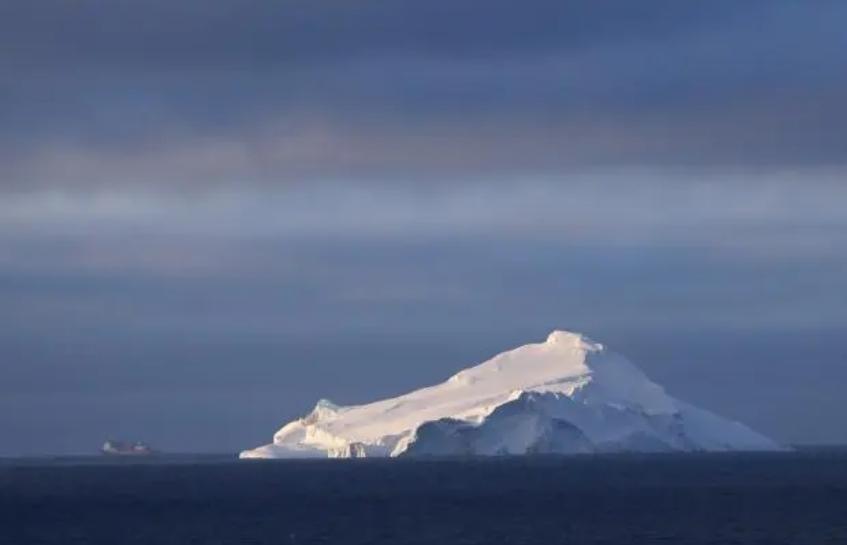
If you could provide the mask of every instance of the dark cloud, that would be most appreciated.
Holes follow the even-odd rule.
[[[177,68],[192,70],[210,68],[245,70],[281,65],[310,65],[362,57],[406,55],[444,57],[534,55],[551,49],[583,47],[677,34],[729,20],[766,14],[770,2],[749,2],[742,6],[727,0],[700,5],[661,0],[637,4],[621,0],[599,4],[593,2],[540,0],[520,5],[508,0],[495,0],[482,5],[472,0],[421,2],[413,0],[368,0],[354,4],[337,0],[311,2],[248,0],[190,0],[176,4],[160,0],[146,2],[91,0],[69,3],[58,0],[43,2],[6,2],[3,9],[3,36],[12,53],[5,63],[15,67],[76,69],[81,66],[111,67],[120,70],[143,68],[154,70]]]
[[[236,182],[271,183],[333,178],[390,179],[461,177],[535,173],[560,174],[576,169],[611,165],[776,166],[842,165],[845,153],[847,122],[841,102],[847,87],[842,51],[847,47],[842,25],[847,9],[839,2],[711,2],[707,5],[666,1],[640,3],[546,2],[367,2],[353,6],[344,2],[101,2],[5,3],[2,14],[0,135],[4,186],[72,188],[127,183],[201,187]]]

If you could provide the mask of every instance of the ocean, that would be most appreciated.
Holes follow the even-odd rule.
[[[0,460],[0,545],[250,544],[557,544],[788,545],[847,544],[847,451],[823,450],[773,454],[636,455],[442,460],[239,461],[227,456],[186,456],[139,459],[72,458]]]

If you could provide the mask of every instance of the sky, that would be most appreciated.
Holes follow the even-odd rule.
[[[785,443],[846,443],[847,325],[847,56],[847,4],[839,1],[631,1],[311,0],[146,0],[8,0],[0,4],[0,456],[93,453],[106,438],[138,439],[174,452],[232,452],[267,442],[280,424],[306,413],[323,396],[341,404],[365,402],[436,382],[510,347],[542,340],[553,328],[579,330],[625,354],[674,395],[743,422]]]

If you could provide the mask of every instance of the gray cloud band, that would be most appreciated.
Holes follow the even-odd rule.
[[[0,179],[5,189],[118,187],[132,185],[184,188],[248,182],[275,185],[315,179],[418,179],[531,174],[560,175],[578,168],[618,166],[748,166],[767,167],[841,165],[847,155],[847,116],[840,104],[847,84],[843,55],[847,41],[839,22],[847,18],[847,7],[838,2],[711,3],[707,6],[660,1],[637,4],[579,2],[487,3],[484,10],[476,2],[373,2],[353,8],[342,2],[291,3],[233,2],[141,3],[6,3],[3,8],[0,97]]]

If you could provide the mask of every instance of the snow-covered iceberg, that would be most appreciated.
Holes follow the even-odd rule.
[[[730,421],[671,397],[628,360],[580,334],[554,330],[543,343],[525,345],[503,353],[479,365],[461,371],[440,384],[417,390],[405,395],[368,404],[343,407],[322,399],[309,415],[284,425],[274,436],[272,444],[241,452],[240,458],[272,458],[509,455],[556,453],[764,450],[781,449],[777,443],[739,423]]]

